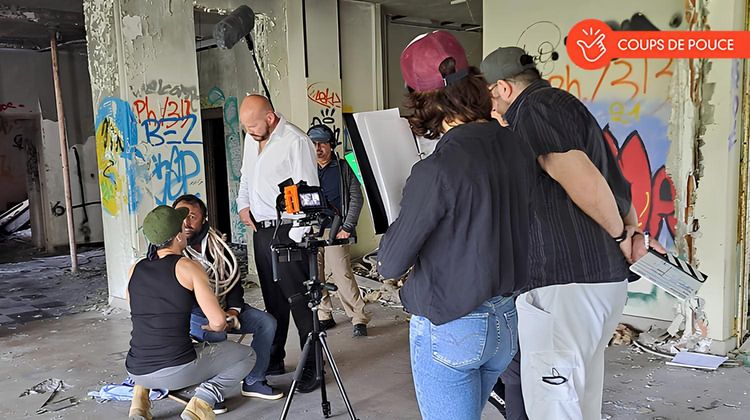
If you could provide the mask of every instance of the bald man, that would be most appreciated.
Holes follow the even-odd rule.
[[[312,329],[312,315],[305,299],[298,296],[305,293],[304,281],[309,278],[309,268],[303,261],[278,264],[279,282],[273,281],[271,243],[275,235],[281,243],[290,242],[289,233],[292,226],[289,220],[282,220],[277,228],[276,198],[279,194],[279,184],[290,177],[294,182],[305,181],[310,185],[319,185],[315,147],[304,132],[274,112],[268,100],[261,95],[249,95],[243,101],[240,108],[240,121],[246,133],[239,193],[237,199],[237,206],[242,222],[253,231],[253,245],[256,265],[266,309],[277,321],[277,327],[273,342],[267,375],[279,375],[285,372],[284,362],[290,310],[299,334],[301,347]],[[319,387],[320,383],[315,377],[314,352],[309,352],[308,360],[299,362],[306,363],[298,389],[299,392],[310,392]],[[288,298],[297,296],[291,306]]]

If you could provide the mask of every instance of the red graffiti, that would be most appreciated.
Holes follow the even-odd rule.
[[[162,98],[155,98],[147,96],[142,99],[138,99],[133,102],[134,109],[139,124],[146,120],[162,120],[166,118],[172,121],[165,124],[164,128],[168,129],[173,127],[180,122],[181,128],[185,128],[189,122],[187,116],[193,115],[192,100],[186,99],[173,98],[169,96]]]
[[[654,83],[663,77],[671,77],[673,73],[671,67],[673,63],[672,58],[661,65],[649,65],[649,59],[636,60],[618,59],[609,63],[600,70],[590,71],[566,65],[564,74],[552,74],[547,78],[551,86],[565,90],[583,101],[595,101],[603,87],[609,93],[616,92],[618,96],[623,97],[627,96],[627,101],[636,99],[639,95],[644,96],[648,93],[649,83]],[[598,72],[595,85],[590,85],[578,79],[576,73]],[[595,80],[589,77],[586,82]]]
[[[321,83],[314,83],[309,85],[307,91],[307,95],[310,100],[326,108],[341,108],[341,100],[340,95],[328,87],[324,87]]]
[[[664,165],[652,174],[648,155],[642,139],[637,130],[632,131],[619,149],[617,141],[607,125],[603,130],[605,140],[616,158],[625,177],[631,184],[632,201],[638,215],[639,226],[643,229],[648,229],[650,233],[656,237],[660,235],[662,227],[666,226],[670,235],[674,239],[677,220],[675,216],[674,198],[676,194],[674,184],[667,174]]]
[[[0,103],[0,112],[3,112],[10,109],[24,108],[25,106],[22,104],[15,104],[12,102],[9,102],[5,103]]]

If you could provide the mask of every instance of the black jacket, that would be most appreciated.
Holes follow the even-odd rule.
[[[400,293],[405,309],[410,313],[426,317],[434,324],[442,324],[459,318],[473,311],[486,300],[499,295],[509,295],[523,288],[527,281],[528,235],[530,219],[529,211],[536,163],[531,150],[510,131],[494,122],[464,124],[448,131],[438,143],[433,154],[414,165],[404,188],[399,216],[382,238],[378,256],[378,270],[385,278],[398,278],[412,266],[413,270]]]

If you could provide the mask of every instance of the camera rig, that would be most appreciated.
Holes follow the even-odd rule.
[[[336,239],[341,223],[341,216],[335,211],[331,211],[325,198],[322,188],[308,185],[303,180],[296,184],[289,179],[278,185],[282,193],[277,198],[277,220],[276,231],[271,245],[273,277],[276,282],[280,282],[278,264],[296,261],[304,261],[307,265],[310,277],[303,282],[306,292],[288,298],[291,305],[306,300],[313,319],[313,329],[309,334],[304,345],[280,419],[286,419],[298,384],[301,379],[304,366],[303,360],[307,360],[310,351],[314,354],[316,378],[321,381],[321,406],[324,418],[331,416],[331,405],[328,399],[325,381],[325,372],[323,368],[323,354],[328,360],[338,388],[351,420],[357,420],[345,389],[337,366],[326,340],[326,332],[320,328],[317,310],[323,296],[323,290],[336,291],[337,287],[318,278],[317,259],[319,249],[328,246],[349,244],[354,242],[354,238]],[[309,227],[300,241],[289,240],[282,243],[277,236],[282,212],[290,215],[305,216],[292,219],[291,227]],[[323,238],[325,229],[330,227],[329,238]]]

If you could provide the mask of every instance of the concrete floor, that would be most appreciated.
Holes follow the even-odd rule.
[[[0,419],[108,419],[127,418],[129,403],[119,402],[98,403],[87,397],[88,392],[100,389],[103,384],[120,382],[125,379],[124,362],[131,326],[127,313],[106,307],[100,298],[106,295],[100,252],[91,252],[83,265],[83,275],[71,276],[58,267],[65,259],[55,258],[21,264],[0,264],[0,307],[15,308],[22,304],[38,308],[34,314],[12,314],[0,324]],[[750,368],[722,368],[714,373],[666,366],[663,359],[643,354],[627,346],[608,348],[603,411],[610,419],[667,420],[714,419],[737,420],[750,418]],[[351,328],[340,309],[335,315],[340,325],[329,332],[329,341],[357,416],[361,419],[419,419],[410,370],[406,314],[399,309],[371,303],[368,308],[372,315],[368,338],[351,338]],[[226,402],[231,411],[219,419],[276,419],[281,413],[283,400],[272,402],[242,399],[237,388]],[[36,410],[48,399],[49,393],[18,397],[27,389],[49,378],[60,378],[70,387],[55,398],[75,397],[81,400],[79,405],[56,412],[37,415]],[[320,393],[296,394],[289,419],[321,419]],[[156,401],[152,411],[157,419],[177,419],[183,407],[170,400]],[[349,418],[332,377],[328,377],[328,387],[334,418]],[[287,361],[287,370],[293,369],[299,354],[295,344],[296,331],[290,331]],[[259,288],[247,289],[246,299],[251,305],[263,308]],[[269,378],[271,383],[286,390],[292,381],[290,374]],[[482,419],[501,419],[496,410],[488,405]],[[52,301],[58,302],[54,309],[43,306]]]
[[[97,311],[29,322],[12,330],[0,330],[0,419],[34,418],[45,419],[106,419],[127,418],[128,403],[117,402],[99,403],[86,398],[87,393],[106,383],[115,383],[124,380],[124,357],[128,347],[130,323],[126,314],[118,311],[107,316]],[[604,413],[614,419],[672,420],[705,419],[737,420],[750,418],[750,370],[746,368],[729,368],[709,373],[665,366],[663,360],[639,353],[628,347],[616,347],[608,350]],[[351,330],[341,314],[336,314],[341,324],[331,331],[329,340],[357,415],[361,419],[419,419],[409,367],[407,324],[403,313],[398,309],[369,304],[373,317],[369,337],[357,340],[350,337]],[[59,395],[83,399],[79,405],[54,413],[36,415],[35,411],[48,398],[47,394],[18,397],[24,390],[48,378],[59,378],[72,387]],[[283,401],[270,402],[242,399],[237,390],[227,399],[230,412],[219,417],[225,419],[276,419],[281,412]],[[289,418],[321,418],[319,393],[296,395]],[[153,415],[161,419],[178,418],[182,406],[169,399],[154,403]],[[328,382],[334,418],[347,418],[346,411],[331,376]],[[291,374],[270,378],[272,383],[283,388],[291,383]],[[299,352],[291,344],[288,349],[287,368],[292,368]],[[259,306],[260,294],[257,288],[248,291],[248,301]],[[501,419],[500,415],[489,405],[482,418]]]

